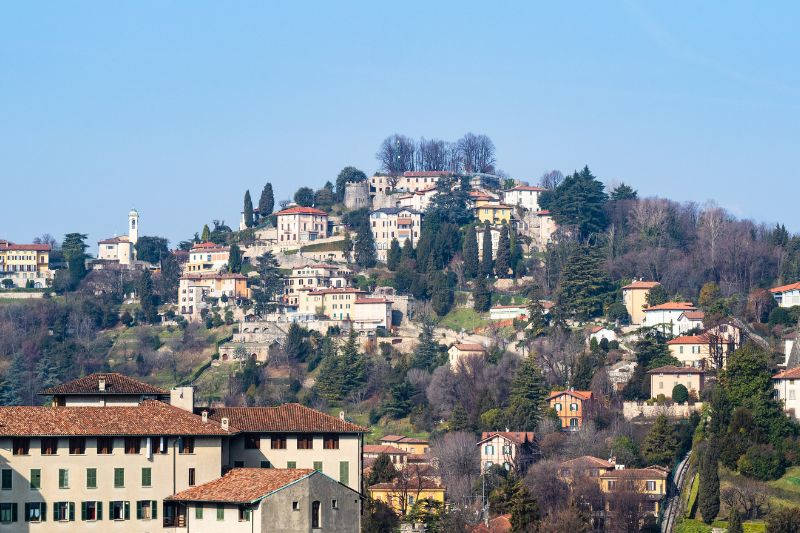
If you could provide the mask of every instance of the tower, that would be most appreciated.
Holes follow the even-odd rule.
[[[135,246],[138,240],[139,224],[139,216],[138,212],[133,208],[129,213],[128,239],[131,247],[132,257],[135,257]]]

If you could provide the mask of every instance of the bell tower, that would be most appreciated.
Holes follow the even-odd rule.
[[[131,245],[135,245],[138,240],[139,226],[139,216],[138,212],[133,208],[129,213],[129,220],[128,233],[129,241]]]

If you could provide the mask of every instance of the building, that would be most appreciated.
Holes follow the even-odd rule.
[[[559,477],[566,482],[571,483],[575,480],[581,478],[590,478],[599,481],[600,476],[605,473],[610,472],[618,468],[614,459],[606,460],[587,455],[562,462],[559,466]]]
[[[369,184],[367,181],[358,181],[356,182],[347,182],[345,185],[345,189],[343,201],[346,208],[350,210],[353,210],[370,207]]]
[[[201,531],[205,533],[251,533],[290,532],[303,533],[311,531],[323,533],[359,533],[361,508],[359,493],[312,469],[253,468],[234,468],[221,477],[206,483],[195,486],[168,497],[165,501],[185,506],[187,531]]]
[[[644,514],[655,517],[659,515],[662,502],[667,492],[667,479],[668,473],[667,469],[657,466],[651,466],[646,468],[624,469],[617,469],[602,473],[600,477],[600,488],[607,495],[606,508],[606,527],[614,520],[614,495],[636,494],[640,499],[641,508]]]
[[[95,373],[48,388],[42,391],[40,395],[52,397],[52,405],[74,407],[135,406],[145,400],[169,400],[170,392],[118,373],[111,372]]]
[[[386,455],[397,470],[404,468],[407,463],[407,458],[410,454],[410,452],[391,445],[377,444],[379,445],[363,445],[363,458],[365,466],[370,466],[376,459],[382,455]]]
[[[680,314],[676,322],[677,330],[677,334],[685,334],[691,331],[698,331],[703,329],[704,312],[697,310],[695,311],[686,311]]]
[[[414,192],[432,187],[436,185],[440,178],[453,176],[453,173],[445,171],[408,171],[400,175],[376,174],[369,178],[370,190],[371,195],[380,194],[386,194],[396,191],[401,191]]]
[[[539,187],[524,185],[519,185],[503,192],[503,202],[508,205],[513,205],[518,206],[530,211],[536,212],[540,210],[539,205],[539,194],[547,189]]]
[[[385,298],[362,297],[356,299],[354,303],[354,327],[359,330],[366,331],[373,331],[379,328],[389,331],[392,326],[392,302]]]
[[[575,430],[579,429],[588,418],[592,411],[594,399],[592,391],[580,391],[569,389],[562,391],[558,391],[551,393],[548,397],[549,406],[554,409],[561,421],[562,429]]]
[[[617,340],[617,335],[615,331],[609,328],[600,325],[596,325],[589,328],[588,342],[591,342],[592,339],[596,340],[599,344],[604,339],[608,342]]]
[[[384,502],[398,514],[403,515],[407,514],[419,500],[426,499],[435,501],[444,504],[445,498],[445,487],[437,480],[423,476],[412,476],[408,477],[401,475],[393,481],[371,485],[368,489],[369,495],[372,499]]]
[[[484,358],[487,354],[486,350],[482,345],[473,343],[458,343],[452,345],[448,350],[449,361],[451,368],[456,369],[459,363],[459,362],[469,357],[477,357]]]
[[[429,186],[431,187],[400,195],[399,198],[399,207],[404,207],[413,209],[418,211],[423,212],[430,206],[434,196],[438,193],[438,189],[434,186]]]
[[[651,398],[656,398],[661,395],[671,399],[673,389],[676,385],[680,384],[684,385],[689,393],[698,399],[705,385],[705,372],[699,368],[689,367],[681,367],[669,365],[656,368],[649,371],[651,390]]]
[[[678,334],[678,327],[677,323],[681,315],[687,311],[697,311],[697,308],[690,302],[668,302],[644,308],[644,318],[642,325],[646,327],[656,327],[665,333],[670,335],[674,335]]]
[[[415,247],[419,239],[422,216],[421,212],[410,208],[402,207],[387,207],[371,211],[370,216],[370,225],[373,235],[378,260],[386,262],[388,251],[395,238],[402,247],[407,239]]]
[[[281,210],[276,214],[277,243],[282,249],[287,249],[297,245],[311,242],[328,237],[328,214],[321,210],[310,207],[294,206]]]
[[[548,210],[540,210],[535,213],[535,218],[531,218],[532,224],[532,228],[528,231],[528,235],[533,238],[533,246],[539,250],[544,250],[548,244],[553,241],[553,236],[558,228],[554,218]]]
[[[190,274],[201,273],[211,273],[220,271],[228,266],[230,251],[230,247],[221,245],[211,242],[202,242],[194,245],[189,252],[189,260],[184,264],[183,271]]]
[[[344,320],[352,320],[355,316],[355,301],[364,295],[365,291],[353,288],[332,288],[312,291],[302,291],[298,293],[298,310],[301,314],[320,315],[335,319]]]
[[[644,309],[648,306],[647,297],[651,289],[661,284],[659,282],[651,281],[643,281],[639,280],[622,287],[623,301],[629,315],[631,324],[636,325],[640,325],[644,323],[645,314]]]
[[[246,276],[238,273],[212,273],[195,273],[185,274],[179,279],[178,300],[181,316],[190,321],[199,320],[201,311],[207,306],[206,298],[220,298],[225,297],[231,299],[250,297]]]
[[[129,212],[128,219],[128,235],[118,236],[98,241],[98,259],[107,261],[116,262],[121,265],[130,265],[136,258],[136,253],[135,246],[138,242],[139,224],[139,214],[134,208]]]
[[[380,439],[381,445],[393,446],[414,455],[425,455],[429,453],[429,441],[423,438],[394,435],[386,435]]]
[[[488,222],[491,224],[502,224],[511,222],[514,206],[507,205],[502,203],[486,201],[478,201],[474,207],[476,218],[482,223]]]
[[[302,289],[315,290],[329,288],[342,288],[347,287],[349,278],[352,274],[352,270],[344,266],[328,264],[316,264],[310,263],[301,266],[293,267],[289,275],[284,278],[284,302],[293,305],[298,305],[298,291]]]
[[[50,244],[17,244],[6,241],[0,241],[0,282],[10,280],[16,287],[24,287],[30,285],[36,288],[43,288],[51,284],[54,274],[49,265],[51,248]]]
[[[800,305],[800,282],[796,282],[791,284],[771,288],[770,291],[779,307],[789,308],[793,306]]]
[[[519,319],[524,320],[528,318],[528,310],[526,304],[514,304],[510,305],[497,305],[490,308],[490,320],[508,320]]]
[[[208,419],[219,421],[227,420],[230,426],[237,428],[237,434],[229,440],[224,451],[223,468],[241,468],[262,467],[317,470],[355,490],[360,492],[363,471],[362,458],[363,436],[367,429],[344,420],[343,413],[339,418],[293,403],[274,407],[227,407],[208,409]]]
[[[712,360],[710,346],[711,339],[704,333],[699,335],[686,335],[677,337],[667,342],[670,354],[677,358],[685,366],[699,368],[712,368],[715,366]]]
[[[793,368],[784,370],[772,376],[773,386],[775,398],[783,403],[784,410],[787,415],[797,420],[800,420],[800,367]]]
[[[476,444],[479,448],[480,458],[481,474],[495,465],[499,465],[508,471],[513,470],[524,473],[529,464],[533,462],[538,453],[538,444],[534,432],[521,432],[501,431],[499,432],[483,432],[480,441]]]

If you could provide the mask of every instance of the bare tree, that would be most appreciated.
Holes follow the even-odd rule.
[[[559,476],[559,463],[554,460],[542,460],[535,464],[530,466],[525,477],[525,482],[531,489],[532,494],[537,494],[537,502],[543,514],[552,514],[560,510],[568,503],[569,495],[569,487]]]
[[[555,189],[563,181],[564,177],[562,172],[556,169],[546,172],[540,177],[539,182],[539,186],[548,189]]]
[[[444,435],[431,444],[431,454],[448,492],[448,497],[451,502],[455,502],[460,506],[466,506],[473,502],[474,496],[473,487],[480,473],[479,457],[475,450],[475,438],[471,433],[461,432],[452,432]]]
[[[414,162],[415,146],[413,140],[405,136],[398,134],[394,134],[384,139],[376,155],[381,166],[381,170],[391,175],[399,175],[406,171],[414,170]]]
[[[493,173],[495,166],[495,148],[493,143],[489,137],[485,135],[476,135],[471,132],[466,134],[457,142],[458,150],[460,154],[462,169],[468,173],[476,172],[481,173]]]
[[[448,170],[449,158],[447,143],[445,141],[434,139],[426,140],[424,137],[419,140],[416,150],[416,160],[415,167],[417,170],[430,171],[441,171]]]

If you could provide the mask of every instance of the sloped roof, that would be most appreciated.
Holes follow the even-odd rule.
[[[690,302],[667,302],[665,303],[645,308],[644,311],[646,312],[650,311],[667,310],[672,310],[693,311],[698,309]]]
[[[504,514],[489,520],[488,526],[482,522],[471,529],[469,533],[509,533],[512,529],[510,518],[511,518],[511,514]]]
[[[800,367],[794,367],[796,368],[787,369],[780,372],[772,376],[772,379],[800,379]]]
[[[355,304],[381,304],[392,303],[385,298],[359,298],[355,300]]]
[[[394,446],[388,445],[366,445],[366,443],[363,447],[363,454],[376,454],[399,455],[407,455],[411,453],[401,449]]]
[[[407,171],[403,173],[403,177],[435,177],[450,176],[454,174],[449,171]]]
[[[481,439],[477,444],[480,444],[497,436],[500,436],[517,444],[523,444],[527,442],[531,442],[536,441],[535,432],[523,432],[501,431],[497,431],[495,432],[482,432]]]
[[[482,345],[474,343],[460,343],[458,344],[454,344],[453,346],[460,351],[479,351],[484,352],[487,350]]]
[[[780,286],[769,289],[770,293],[780,293],[795,290],[800,290],[800,282],[796,282],[794,283]]]
[[[129,242],[128,236],[117,236],[105,239],[98,241],[98,244],[114,244],[125,243]]]
[[[599,477],[613,479],[617,478],[636,479],[647,479],[666,478],[668,473],[666,469],[656,466],[651,466],[646,468],[642,468],[628,469],[629,468],[615,470],[602,473]]]
[[[548,401],[550,399],[556,398],[565,394],[573,396],[582,400],[588,400],[592,398],[593,394],[591,391],[586,391],[572,390],[568,390],[556,391],[552,392],[548,397]]]
[[[660,285],[660,283],[656,281],[643,281],[635,281],[627,285],[622,287],[623,290],[634,289],[651,289],[655,287]]]
[[[669,345],[683,345],[706,344],[710,342],[708,336],[704,334],[699,335],[690,335],[680,336],[672,339],[666,343]]]
[[[310,295],[339,294],[356,293],[365,293],[366,291],[360,289],[354,288],[328,288],[326,289],[317,290],[309,292]]]
[[[224,417],[228,418],[230,425],[242,431],[249,432],[281,432],[314,433],[328,432],[337,433],[366,433],[368,429],[296,403],[288,403],[274,407],[223,407],[209,410],[209,417],[214,420],[220,420]]]
[[[700,321],[704,319],[704,312],[702,311],[696,310],[698,311],[685,311],[682,315],[686,317],[687,319],[695,321]]]
[[[314,474],[315,470],[307,469],[249,468],[234,468],[221,477],[204,484],[193,487],[166,498],[167,500],[245,504],[255,502],[288,485]]]
[[[693,367],[681,367],[673,365],[668,365],[656,368],[655,368],[648,371],[648,374],[704,374],[705,372],[701,369]]]
[[[169,395],[168,391],[118,373],[110,372],[106,373],[95,373],[43,390],[39,395],[83,395],[87,394],[96,395]],[[101,379],[105,380],[105,391],[100,391],[99,383]]]
[[[589,455],[585,455],[560,463],[560,467],[571,468],[614,468],[615,464],[605,460]]]
[[[247,276],[240,273],[222,272],[207,272],[203,273],[187,273],[181,276],[181,279],[193,280],[214,279],[247,279]]]
[[[508,190],[513,191],[522,191],[535,192],[539,192],[547,190],[547,189],[540,187],[525,185],[518,185]]]
[[[313,215],[328,216],[327,212],[314,208],[310,207],[294,206],[296,207],[291,207],[278,212],[275,214],[279,216],[283,215],[306,214]]]

